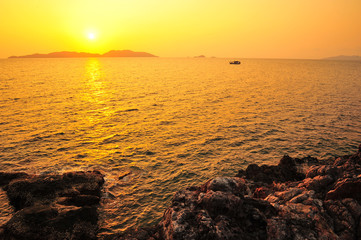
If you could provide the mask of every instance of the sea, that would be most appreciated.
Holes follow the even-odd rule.
[[[260,59],[189,58],[71,58],[67,59],[0,59],[0,171],[23,171],[33,174],[59,174],[70,171],[100,170],[105,176],[102,204],[99,210],[101,227],[100,234],[107,234],[126,230],[131,227],[145,227],[159,222],[175,191],[194,185],[199,185],[216,176],[233,176],[250,164],[277,164],[281,157],[286,154],[292,157],[312,156],[323,159],[354,153],[361,142],[361,62],[350,61]],[[2,189],[0,195],[0,225],[7,221],[13,212]],[[230,65],[229,60],[241,60],[241,65]]]

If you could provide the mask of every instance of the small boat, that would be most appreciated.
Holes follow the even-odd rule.
[[[228,63],[233,64],[241,64],[241,62],[239,61],[231,61]]]

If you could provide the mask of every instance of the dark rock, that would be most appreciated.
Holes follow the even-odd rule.
[[[15,179],[24,177],[28,176],[28,174],[23,172],[10,173],[6,172],[0,172],[0,186],[2,186],[6,185],[11,181]]]
[[[11,204],[18,210],[35,204],[49,204],[55,201],[58,196],[63,196],[70,193],[75,194],[78,192],[81,194],[95,195],[99,197],[101,192],[101,187],[104,182],[102,174],[94,171],[95,172],[76,172],[66,173],[62,175],[50,175],[30,176],[26,178],[15,179],[8,184],[5,188]]]
[[[340,201],[336,201],[328,200],[330,201],[325,201],[325,208],[332,219],[335,233],[341,238],[339,239],[356,239],[356,230],[357,226],[355,220],[352,215],[344,205]]]
[[[55,177],[55,180],[53,177],[43,176],[35,177],[37,176],[30,176],[32,177],[15,180],[9,183],[4,189],[6,191],[11,204],[15,207],[15,210],[19,210],[25,207],[33,206],[35,203],[44,204],[49,204],[54,201],[56,195],[55,193],[64,189],[64,186],[63,186],[59,176]]]
[[[122,174],[117,178],[120,180],[121,180],[125,177],[131,174],[131,172],[127,172],[123,174]]]
[[[252,180],[256,182],[261,182],[269,184],[275,182],[298,181],[304,179],[305,175],[298,171],[296,163],[294,159],[286,155],[280,160],[280,162],[277,166],[273,166],[265,165],[259,166],[256,164],[250,164],[245,171],[239,171],[236,177],[244,177],[247,179]]]
[[[278,165],[278,166],[288,168],[292,168],[296,167],[296,165],[295,160],[287,155],[284,155],[281,159]]]
[[[226,193],[217,191],[215,192],[211,190],[199,196],[199,206],[203,209],[207,210],[211,217],[215,217],[219,215],[225,215],[235,217],[244,213],[236,211],[241,209],[243,202],[241,198],[231,193]]]
[[[70,208],[58,208],[54,206],[44,205],[37,205],[35,206],[27,207],[17,212],[3,227],[4,231],[3,235],[5,239],[25,239],[29,240],[66,239],[96,239],[97,222],[98,218],[96,208],[89,207],[79,208],[74,207]]]
[[[4,188],[12,205],[13,205],[16,211],[10,220],[2,226],[0,233],[0,239],[25,239],[29,240],[36,239],[42,240],[49,239],[55,240],[59,239],[96,239],[98,226],[97,225],[98,217],[96,205],[100,203],[101,188],[104,182],[102,174],[98,171],[93,171],[89,172],[76,172],[66,173],[62,175],[48,175],[32,176],[23,174],[18,178],[13,178]]]

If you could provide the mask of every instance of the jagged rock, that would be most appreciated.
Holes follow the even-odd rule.
[[[327,175],[333,177],[331,178],[335,178],[338,174],[338,172],[339,172],[337,167],[328,165],[314,165],[316,166],[311,166],[308,170],[306,176],[306,178],[313,178],[317,176],[323,176]]]
[[[336,183],[335,188],[328,192],[326,196],[326,199],[338,199],[349,198],[353,198],[359,201],[361,201],[361,190],[360,192],[361,186],[361,176],[356,177],[358,178],[349,178],[341,180]]]
[[[159,225],[159,239],[276,239],[281,240],[296,239],[333,240],[344,239],[361,239],[361,225],[360,220],[361,214],[360,195],[361,183],[361,152],[356,154],[342,157],[333,162],[329,160],[321,162],[314,158],[309,157],[305,159],[293,159],[287,156],[283,157],[277,166],[258,165],[254,164],[249,165],[246,170],[240,170],[236,178],[216,178],[209,181],[200,187],[194,187],[176,193],[173,199],[172,204],[165,212],[163,219]],[[308,166],[305,175],[296,164],[318,164],[313,166]]]
[[[321,191],[323,191],[328,186],[335,181],[333,179],[330,175],[323,175],[325,176],[320,175],[318,176],[313,177],[315,178],[307,178],[303,180],[302,184],[299,185],[299,187],[304,187],[310,190]]]
[[[261,200],[255,200],[245,196],[246,190],[245,181],[241,179],[225,177],[226,178],[216,178],[208,182],[199,188],[195,187],[180,191],[176,193],[173,199],[171,207],[167,209],[162,220],[159,225],[161,239],[266,239],[266,218],[275,214],[275,210],[268,202]]]

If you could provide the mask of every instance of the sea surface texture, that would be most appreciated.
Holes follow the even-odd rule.
[[[354,152],[361,140],[361,62],[309,60],[278,60],[242,59],[242,65],[229,65],[229,59],[207,58],[170,59],[164,58],[91,58],[87,59],[0,59],[0,171],[25,171],[29,173],[61,173],[67,171],[100,169],[106,176],[106,181],[101,216],[104,234],[110,231],[120,231],[133,226],[144,226],[158,222],[174,192],[187,186],[196,185],[215,176],[233,176],[241,169],[251,163],[264,164],[275,164],[285,154],[295,157],[311,155],[322,159]],[[11,208],[6,202],[6,196],[0,191],[0,224],[11,214]]]

